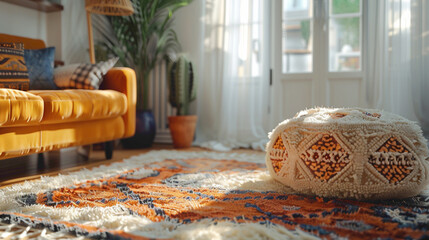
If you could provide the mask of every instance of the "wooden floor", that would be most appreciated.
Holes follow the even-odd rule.
[[[115,149],[112,160],[105,160],[104,150],[93,150],[90,154],[89,159],[77,153],[76,148],[72,148],[49,152],[44,153],[44,161],[38,161],[38,156],[35,154],[17,158],[0,160],[0,188],[23,181],[36,179],[43,175],[56,175],[60,173],[65,173],[79,170],[83,168],[90,168],[104,164],[108,164],[114,162],[155,149],[172,149],[172,145],[162,144],[157,144],[152,147],[147,149],[137,149],[133,150]]]
[[[64,150],[44,153],[44,160],[39,162],[37,154],[16,158],[1,160],[0,163],[0,188],[24,181],[38,179],[41,175],[49,176],[56,175],[60,173],[63,174],[68,172],[77,171],[83,168],[90,168],[109,163],[120,161],[126,158],[153,150],[166,149],[173,149],[173,146],[169,144],[154,144],[151,148],[145,149],[126,150],[124,149],[115,149],[112,160],[105,160],[104,151],[100,150],[91,151],[89,160],[77,153],[76,148],[62,149]],[[202,151],[206,149],[195,147],[181,150],[185,151]],[[241,149],[243,150],[236,150],[233,152],[252,152],[252,150]]]

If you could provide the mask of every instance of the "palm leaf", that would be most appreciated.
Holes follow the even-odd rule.
[[[121,64],[135,69],[138,75],[139,82],[138,85],[138,102],[137,104],[139,109],[147,109],[147,100],[148,94],[147,90],[149,73],[162,58],[176,54],[180,49],[177,35],[171,27],[174,13],[179,9],[189,4],[193,0],[132,0],[133,6],[135,12],[132,16],[118,17],[94,17],[94,27],[101,39],[100,43],[108,50],[109,54],[118,56]]]

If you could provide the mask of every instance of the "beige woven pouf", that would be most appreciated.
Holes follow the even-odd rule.
[[[391,113],[367,109],[345,109],[317,108],[299,112],[294,118],[286,120],[278,125],[269,136],[270,140],[267,146],[266,163],[272,177],[284,184],[302,193],[330,197],[365,199],[396,198],[403,198],[413,196],[419,193],[428,182],[429,154],[426,141],[419,126],[403,117]]]

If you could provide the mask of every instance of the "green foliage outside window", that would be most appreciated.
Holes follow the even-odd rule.
[[[338,27],[337,29],[340,39],[338,46],[350,45],[354,49],[358,49],[360,46],[360,17],[353,17],[351,18],[339,18],[334,21]],[[337,14],[356,13],[360,12],[360,0],[331,0],[332,8],[332,13],[333,15]]]
[[[360,0],[332,0],[332,14],[337,14],[352,13],[356,13],[360,11]]]
[[[340,37],[339,40],[339,46],[349,45],[354,49],[358,49],[360,45],[360,27],[359,29],[360,19],[357,17],[353,18],[346,18],[338,19],[337,18],[336,23],[338,26],[338,32]]]
[[[354,49],[359,48],[360,44],[360,17],[354,17],[352,18],[342,18],[335,21],[338,26],[338,33],[341,34],[340,40],[342,40],[338,46],[349,45]],[[331,0],[332,8],[332,14],[356,13],[360,11],[360,0]],[[301,35],[307,45],[309,40],[311,28],[309,20],[305,20],[300,22],[301,28]]]
[[[301,26],[301,33],[302,37],[305,41],[305,45],[308,46],[310,34],[311,29],[310,26],[310,20],[305,20],[300,22]]]

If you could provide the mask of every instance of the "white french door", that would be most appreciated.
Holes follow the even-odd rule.
[[[364,40],[365,30],[365,0],[279,0],[273,1],[272,16],[272,69],[273,73],[271,109],[273,124],[287,118],[293,117],[299,110],[316,106],[345,107],[366,107],[365,94],[365,69],[364,52],[366,44]]]

